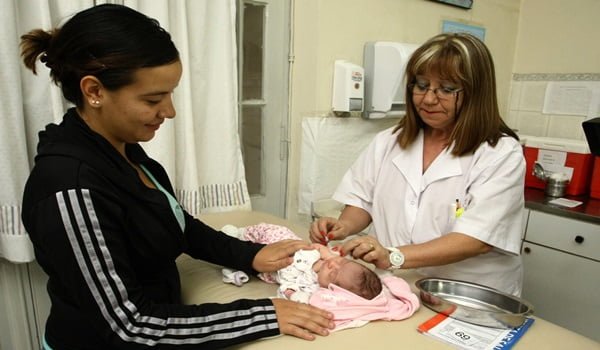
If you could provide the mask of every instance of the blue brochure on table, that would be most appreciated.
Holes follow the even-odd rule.
[[[525,322],[517,328],[505,329],[492,328],[469,323],[455,319],[443,314],[437,314],[437,315],[418,326],[418,331],[426,335],[454,346],[461,349],[472,350],[507,350],[512,348],[534,322],[534,318],[526,318]]]
[[[529,328],[534,321],[534,318],[527,318],[524,323],[520,326],[509,331],[507,335],[495,346],[494,345],[493,350],[506,350],[512,348],[513,346],[522,336]]]

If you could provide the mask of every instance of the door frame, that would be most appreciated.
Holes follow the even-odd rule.
[[[262,117],[262,149],[261,154],[263,167],[261,173],[261,183],[262,193],[250,195],[253,210],[266,212],[281,217],[286,216],[287,180],[290,141],[289,136],[289,109],[290,75],[292,59],[290,38],[291,30],[290,12],[291,6],[290,0],[237,0],[237,21],[238,29],[243,27],[243,4],[248,3],[266,6],[265,16],[263,60],[263,92],[261,100],[254,100],[242,101],[243,53],[243,33],[237,35],[238,45],[238,93],[239,127],[242,128],[242,106],[264,106]],[[240,138],[242,134],[240,129]]]

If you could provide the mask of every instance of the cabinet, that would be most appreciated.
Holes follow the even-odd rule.
[[[524,266],[524,280],[522,297],[534,304],[534,315],[598,341],[600,341],[598,326],[600,322],[600,299],[597,294],[600,289],[600,225],[589,223],[531,210],[522,249]]]

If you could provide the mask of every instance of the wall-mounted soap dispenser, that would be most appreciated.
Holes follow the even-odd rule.
[[[332,107],[334,112],[351,112],[356,111],[363,112],[364,90],[364,71],[362,67],[344,60],[336,60],[334,67],[332,102]]]

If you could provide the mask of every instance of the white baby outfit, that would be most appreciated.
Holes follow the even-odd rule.
[[[319,250],[300,250],[295,253],[293,263],[277,272],[277,281],[280,285],[278,291],[278,296],[284,298],[303,303],[308,303],[310,297],[319,287],[317,273],[311,268],[320,258]],[[294,291],[288,298],[285,294],[286,290],[292,290]]]

